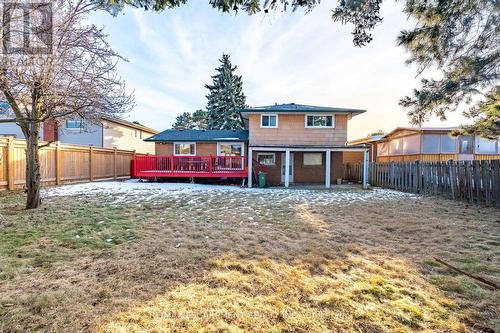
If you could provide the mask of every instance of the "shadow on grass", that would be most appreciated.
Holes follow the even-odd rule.
[[[445,212],[440,202],[403,200],[330,203],[298,204],[280,199],[233,193],[229,196],[206,193],[138,205],[107,205],[98,198],[78,201],[73,198],[59,198],[48,201],[42,210],[17,213],[6,218],[13,224],[0,232],[4,240],[15,239],[11,243],[0,247],[0,264],[11,261],[20,271],[7,278],[0,287],[0,331],[91,331],[114,332],[144,331],[171,332],[215,331],[306,332],[342,331],[365,332],[466,332],[475,323],[481,323],[484,317],[476,316],[478,305],[470,306],[471,312],[457,301],[456,293],[469,292],[467,285],[457,282],[455,290],[445,290],[451,279],[461,279],[425,262],[432,253],[453,255],[463,248],[462,238],[476,237],[478,245],[489,246],[488,251],[495,251],[495,241],[485,231],[495,225],[483,214],[467,209],[459,210],[454,202]],[[495,306],[494,296],[478,291],[470,300],[488,307]],[[18,261],[18,253],[36,262],[36,255],[51,259],[44,267]],[[475,224],[476,231],[472,232],[471,216],[487,221]],[[471,267],[492,268],[469,261]]]

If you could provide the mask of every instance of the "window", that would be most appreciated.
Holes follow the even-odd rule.
[[[456,153],[457,151],[457,138],[451,136],[447,134],[442,134],[441,137],[441,153]]]
[[[388,143],[378,143],[377,146],[377,155],[380,156],[384,156],[388,155],[389,151]]]
[[[303,165],[308,166],[313,166],[322,165],[322,158],[323,154],[321,153],[304,153],[303,156]]]
[[[275,165],[275,153],[258,153],[257,156],[257,161],[261,164],[271,166]]]
[[[334,117],[331,115],[307,115],[306,118],[306,128],[333,128],[334,126]]]
[[[389,142],[389,155],[399,155],[403,154],[403,143],[401,138],[397,139],[394,139]]]
[[[410,135],[412,136],[403,137],[402,139],[402,143],[403,147],[402,147],[404,154],[416,154],[420,152],[420,143],[419,136],[417,135]]]
[[[459,138],[459,153],[462,154],[473,154],[473,140],[472,136],[462,136],[460,137]]]
[[[497,140],[491,140],[478,136],[476,136],[476,153],[479,153],[492,154],[496,153],[497,144]]]
[[[425,153],[439,153],[440,151],[440,135],[438,134],[425,134],[423,135],[423,139],[422,152]]]
[[[79,129],[83,128],[82,120],[66,120],[66,128],[69,129]]]
[[[174,143],[174,155],[194,155],[196,154],[195,143]]]
[[[244,156],[244,151],[243,144],[241,143],[219,143],[218,146],[218,155],[221,156]]]
[[[263,114],[261,116],[261,127],[264,128],[277,128],[278,126],[278,117],[277,115]]]

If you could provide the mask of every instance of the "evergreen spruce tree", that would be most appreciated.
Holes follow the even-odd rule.
[[[213,81],[213,85],[205,85],[210,93],[206,96],[208,100],[207,105],[207,129],[243,129],[244,125],[239,110],[245,107],[246,98],[242,90],[242,77],[235,74],[236,67],[231,64],[229,55],[223,54],[220,67],[216,68],[217,74],[212,77]]]
[[[193,122],[196,128],[199,129],[207,129],[207,112],[201,109],[200,109],[198,110],[197,110],[192,114]]]
[[[176,121],[172,126],[173,129],[194,129],[196,126],[193,120],[193,116],[188,112],[184,112],[176,117]]]

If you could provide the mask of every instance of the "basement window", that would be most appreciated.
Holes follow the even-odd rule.
[[[258,153],[257,156],[257,161],[261,164],[269,166],[274,166],[275,164],[275,153]]]
[[[303,165],[306,166],[321,166],[322,164],[322,158],[323,154],[321,153],[304,153],[303,156]]]

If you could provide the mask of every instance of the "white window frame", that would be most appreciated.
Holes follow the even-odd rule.
[[[267,113],[265,114],[261,114],[260,117],[260,128],[278,128],[278,121],[279,119],[278,114]],[[276,125],[274,126],[264,126],[262,125],[262,121],[264,116],[272,116],[276,117]]]
[[[257,160],[260,164],[259,160],[259,156],[266,155],[272,155],[273,157],[273,162],[272,164],[268,164],[260,163],[267,166],[275,166],[276,164],[276,153],[272,152],[270,153],[260,152],[262,153],[257,153]]]
[[[242,155],[240,156],[245,156],[245,146],[244,142],[218,142],[217,145],[217,156],[221,156],[221,145],[241,145],[242,147]]]
[[[83,120],[79,119],[67,119],[65,125],[65,129],[68,130],[76,130],[81,131],[79,130],[83,129]],[[68,127],[68,122],[80,122],[80,127]]]
[[[313,128],[326,129],[335,128],[335,115],[333,114],[305,114],[304,121],[305,128]],[[327,116],[331,116],[332,118],[332,125],[330,126],[308,126],[307,121],[307,120],[309,116],[315,117],[316,116],[323,116],[321,117]],[[313,122],[314,124],[314,121]]]
[[[176,156],[196,156],[196,150],[197,150],[196,146],[196,142],[174,142],[173,145],[173,155]],[[189,145],[193,144],[194,146],[194,154],[176,154],[176,151],[175,146],[179,144]]]

